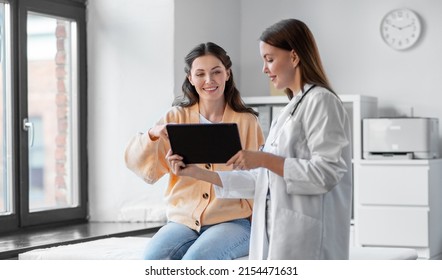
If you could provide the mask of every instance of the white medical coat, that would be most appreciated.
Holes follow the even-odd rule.
[[[350,127],[349,119],[342,103],[337,97],[326,89],[317,86],[310,91],[301,102],[293,115],[290,114],[302,94],[295,96],[282,111],[277,120],[273,121],[263,151],[285,157],[284,168],[284,178],[264,168],[248,171],[218,172],[224,187],[215,186],[216,195],[225,198],[254,198],[254,205],[249,259],[349,259],[349,242],[352,190]],[[270,225],[270,239],[267,235],[266,220],[266,200],[269,193],[271,201]],[[304,86],[304,92],[312,85]]]

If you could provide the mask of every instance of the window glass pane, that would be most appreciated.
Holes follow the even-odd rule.
[[[6,4],[0,3],[0,89],[1,93],[0,104],[0,146],[1,144],[0,156],[2,160],[0,164],[0,215],[9,214],[13,212],[12,198],[11,153],[11,112],[10,110],[11,86],[10,57],[10,23],[9,6]]]
[[[28,63],[28,117],[26,125],[29,139],[29,208],[31,212],[35,211],[78,206],[79,190],[76,180],[77,164],[76,158],[77,144],[77,102],[76,48],[76,23],[69,20],[29,12],[27,21]]]

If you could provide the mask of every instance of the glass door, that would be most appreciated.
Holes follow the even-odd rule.
[[[48,6],[46,1],[34,0],[24,0],[19,8],[19,100],[18,105],[20,117],[18,121],[20,128],[19,138],[20,144],[19,154],[20,162],[19,189],[20,227],[78,220],[87,220],[87,165],[86,134],[87,130],[86,61],[86,41],[85,10],[83,6],[72,2],[73,6],[57,1]]]
[[[77,50],[76,23],[68,19],[30,12],[28,12],[27,20],[27,118],[23,118],[23,128],[28,134],[28,167],[29,189],[29,211],[33,212],[61,208],[76,207],[79,203],[79,193],[78,182],[75,181],[78,163],[75,153],[78,149],[78,129],[77,82],[76,56]]]

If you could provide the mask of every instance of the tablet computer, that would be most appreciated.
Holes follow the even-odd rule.
[[[235,123],[218,123],[214,124],[167,124],[166,127],[171,146],[172,152],[183,157],[183,162],[187,164],[200,163],[225,163],[235,154],[242,149],[237,124]]]

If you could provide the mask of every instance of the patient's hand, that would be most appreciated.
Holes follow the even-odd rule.
[[[166,159],[173,174],[180,176],[186,176],[205,181],[216,185],[222,187],[222,182],[218,174],[218,173],[209,170],[203,169],[194,164],[185,164],[182,160],[184,159],[180,156],[175,154],[174,155],[170,149],[166,155]]]
[[[192,164],[187,165],[183,162],[183,158],[180,156],[176,154],[171,154],[173,153],[170,149],[166,155],[166,159],[171,170],[173,174],[177,175],[178,176],[187,176],[194,177],[200,168]]]
[[[159,139],[159,138],[168,139],[167,128],[166,130],[166,125],[157,125],[149,129],[148,133],[151,140],[155,141]]]

